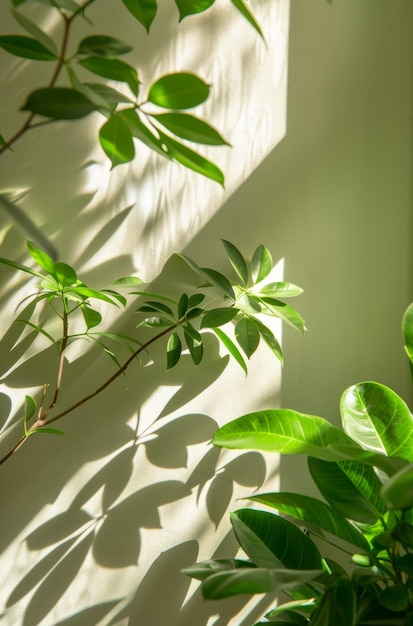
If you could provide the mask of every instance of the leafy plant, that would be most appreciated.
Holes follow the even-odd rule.
[[[394,391],[377,382],[362,382],[345,390],[340,403],[342,428],[337,428],[323,418],[285,409],[261,411],[240,417],[219,429],[212,439],[215,446],[233,449],[250,449],[287,454],[307,454],[309,472],[324,500],[297,493],[277,492],[251,496],[249,501],[267,506],[265,510],[245,507],[231,514],[230,519],[238,542],[247,558],[209,560],[185,569],[185,573],[202,581],[201,587],[204,597],[212,599],[236,595],[284,591],[290,599],[269,612],[260,624],[269,622],[281,625],[348,626],[408,626],[413,624],[413,417],[407,405]],[[413,358],[413,304],[403,317],[403,331],[406,349],[411,363]],[[323,555],[326,545],[335,549],[334,559]]]
[[[48,84],[31,92],[20,109],[29,113],[19,129],[10,137],[0,133],[0,154],[12,148],[15,142],[29,130],[59,120],[77,120],[94,113],[100,114],[105,120],[99,132],[100,145],[114,167],[133,160],[135,155],[135,142],[139,141],[165,158],[171,159],[192,170],[224,185],[224,175],[216,165],[195,151],[185,143],[220,146],[229,144],[215,128],[188,112],[203,103],[209,97],[210,87],[200,76],[184,71],[167,74],[156,79],[142,96],[142,87],[136,68],[120,58],[132,50],[131,46],[109,35],[92,34],[79,41],[73,55],[68,50],[73,23],[80,18],[87,19],[86,10],[97,0],[12,0],[12,13],[16,21],[28,34],[0,34],[0,48],[17,57],[51,64],[53,68]],[[54,40],[21,10],[29,3],[43,4],[58,15],[63,26],[59,41]],[[157,12],[157,0],[121,0],[123,5],[148,33]],[[213,5],[215,0],[175,0],[180,20],[207,10]],[[232,4],[262,36],[261,29],[243,0],[231,0]],[[107,85],[108,79],[119,85],[119,90]],[[66,76],[66,84],[60,84],[63,72]],[[95,79],[82,79],[85,73]],[[105,82],[95,82],[97,76]]]
[[[100,290],[92,289],[79,279],[74,268],[65,263],[53,261],[47,253],[29,242],[28,251],[38,270],[1,257],[0,263],[35,277],[37,281],[35,291],[23,299],[25,307],[14,323],[23,324],[36,336],[45,337],[57,350],[58,359],[55,383],[52,388],[45,383],[38,399],[26,395],[22,436],[0,462],[4,462],[22,446],[34,433],[64,434],[50,426],[104,391],[157,341],[166,338],[166,368],[171,369],[178,363],[183,350],[187,350],[195,366],[199,365],[203,358],[205,333],[212,331],[247,374],[246,360],[251,357],[262,339],[278,359],[282,362],[282,350],[272,330],[261,319],[278,317],[300,331],[305,331],[304,322],[295,309],[278,299],[298,295],[302,290],[289,282],[268,282],[273,265],[270,252],[263,244],[257,247],[249,262],[231,242],[222,241],[234,272],[235,280],[231,280],[217,270],[199,267],[194,261],[183,255],[176,255],[184,262],[205,282],[193,293],[183,293],[176,300],[166,296],[141,290],[141,280],[136,277],[125,277],[116,281],[108,288]],[[68,366],[65,356],[69,345],[78,340],[93,342],[115,363],[115,372],[95,389],[63,410],[58,409],[64,371]],[[121,291],[126,289],[130,295],[149,297],[136,310],[142,318],[137,327],[150,329],[155,333],[145,340],[99,329],[104,317],[96,307],[96,302],[124,308],[128,301]],[[121,364],[115,346],[126,348],[131,355]],[[59,320],[59,333],[52,332],[52,320]],[[32,321],[35,310],[42,321]]]

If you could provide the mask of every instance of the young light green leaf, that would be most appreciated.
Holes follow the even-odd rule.
[[[226,333],[225,333],[219,328],[213,328],[214,332],[229,352],[235,359],[247,375],[247,366],[242,355],[235,344]]]
[[[56,263],[55,268],[54,274],[59,282],[63,287],[67,287],[75,285],[77,282],[77,275],[74,269],[70,266],[64,263],[58,262],[60,263]]]
[[[39,433],[52,434],[61,436],[65,435],[65,432],[61,430],[56,429],[47,427],[41,427],[35,429],[29,433],[27,434],[29,435],[36,434],[34,433]]]
[[[215,129],[203,121],[191,115],[183,113],[164,113],[151,116],[174,134],[184,139],[201,144],[212,145],[229,145]]]
[[[294,297],[300,295],[303,291],[301,288],[291,283],[282,281],[283,282],[279,282],[271,283],[267,284],[262,287],[257,295],[263,295],[268,296],[274,298],[281,298]]]
[[[276,316],[297,330],[304,334],[306,330],[305,322],[296,310],[292,307],[279,300],[265,296],[258,299],[265,307],[264,313]]]
[[[27,241],[27,248],[30,255],[38,264],[50,274],[53,275],[55,271],[55,263],[47,253],[43,250],[39,248],[29,241]]]
[[[31,93],[28,98],[22,109],[48,118],[65,120],[78,119],[83,118],[97,109],[96,105],[89,100],[86,96],[77,90],[65,87],[52,87],[39,89]]]
[[[213,163],[197,153],[163,133],[159,132],[161,143],[164,146],[167,156],[180,163],[186,167],[220,184],[224,187],[224,176],[221,170]]]
[[[112,283],[112,286],[119,287],[129,288],[133,288],[144,283],[143,282],[139,277],[133,276],[126,276],[128,277],[123,277],[116,280]]]
[[[247,20],[253,27],[258,33],[264,41],[264,36],[260,26],[248,8],[245,4],[243,0],[230,0],[233,4]]]
[[[129,127],[124,121],[121,116],[115,113],[101,128],[99,134],[100,143],[104,151],[110,160],[113,168],[117,165],[132,161],[135,155],[135,151],[133,139],[131,131]]]
[[[204,102],[207,98],[209,94],[209,85],[197,76],[191,73],[174,73],[165,75],[152,84],[149,90],[148,101],[161,107],[173,109],[186,109],[194,107]]]
[[[245,287],[247,285],[249,278],[249,273],[248,269],[247,264],[243,256],[240,252],[230,241],[222,240],[226,251],[232,266]]]
[[[40,326],[34,323],[29,320],[25,320],[21,318],[17,318],[16,321],[24,324],[34,329],[37,333],[41,334],[54,344],[57,345],[57,343],[53,337],[46,331]],[[44,298],[39,298],[38,300],[42,299]]]
[[[168,338],[167,349],[167,368],[168,370],[175,366],[178,362],[181,356],[182,346],[181,341],[178,334],[175,332]]]
[[[256,318],[253,319],[258,328],[260,334],[262,338],[280,362],[283,363],[283,356],[282,349],[278,341],[272,331],[259,320]]]
[[[189,300],[187,294],[183,293],[178,302],[178,319],[180,319],[187,313]]]
[[[253,283],[255,284],[260,282],[265,279],[273,268],[273,261],[271,255],[269,251],[264,245],[260,244],[254,252],[251,262],[251,268]]]
[[[97,326],[101,323],[102,317],[100,313],[86,306],[82,306],[82,313],[88,330]]]
[[[111,298],[104,293],[103,292],[88,288],[83,284],[74,287],[70,290],[65,291],[66,296],[72,294],[80,296],[82,300],[90,298],[93,298],[101,300],[117,306],[117,303]]]
[[[224,325],[234,319],[239,312],[239,309],[232,307],[222,307],[206,311],[202,319],[201,324],[201,328],[215,328]]]
[[[156,0],[121,0],[125,6],[129,11],[144,27],[148,33],[153,20],[156,14],[157,10],[157,5]]]
[[[83,39],[80,43],[76,55],[91,55],[97,57],[109,58],[130,52],[133,48],[113,37],[104,35],[92,35]]]
[[[249,359],[258,347],[260,340],[260,333],[258,327],[252,318],[244,317],[238,321],[235,327],[235,336],[244,353],[245,353]]]
[[[57,57],[58,55],[58,50],[56,45],[52,39],[33,22],[19,11],[12,9],[13,16],[16,20],[22,27],[48,50]]]
[[[195,14],[200,13],[208,9],[214,4],[215,0],[174,0],[179,10],[180,18],[181,22],[186,16]]]
[[[22,35],[2,35],[0,38],[0,48],[2,48],[13,55],[25,58],[42,61],[55,61],[59,57],[55,54],[36,39]]]
[[[101,58],[101,57],[90,56],[79,60],[80,65],[96,75],[113,80],[127,83],[135,96],[138,96],[139,86],[139,82],[136,69],[124,62],[118,59]]]

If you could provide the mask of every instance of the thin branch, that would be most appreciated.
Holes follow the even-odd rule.
[[[51,410],[56,406],[61,387],[63,372],[64,365],[65,351],[67,345],[68,339],[68,314],[66,308],[65,303],[63,303],[64,310],[62,318],[63,325],[62,340],[60,351],[60,353],[55,390],[53,398],[50,404],[45,411],[40,417],[40,421],[44,422]]]

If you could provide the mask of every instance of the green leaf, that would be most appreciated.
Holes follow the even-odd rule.
[[[156,0],[121,0],[125,6],[129,11],[144,27],[148,33],[153,20],[156,14],[157,10],[157,5]]]
[[[184,335],[187,346],[194,364],[194,365],[198,365],[202,361],[203,355],[203,347],[202,336],[189,324],[184,327]]]
[[[123,277],[116,280],[112,283],[113,286],[120,287],[129,288],[133,288],[144,283],[143,282],[139,277],[133,276],[126,276],[128,277]]]
[[[56,263],[55,268],[54,275],[63,287],[74,286],[77,282],[77,275],[74,269],[70,266],[64,263]]]
[[[190,296],[188,302],[188,308],[190,309],[197,306],[199,304],[205,299],[205,295],[200,293],[198,293]]]
[[[56,429],[47,427],[40,427],[27,434],[29,435],[33,435],[31,434],[39,433],[52,434],[61,436],[65,435],[65,432],[61,430]]]
[[[231,571],[225,571],[214,574],[206,579],[202,584],[201,588],[203,595],[206,599],[220,599],[245,594],[249,594],[272,593],[291,588],[301,586],[306,583],[313,580],[320,575],[321,570],[266,569],[267,568],[244,568]]]
[[[253,319],[246,317],[244,317],[236,323],[235,330],[235,336],[239,344],[249,359],[258,347],[260,339],[260,334],[258,327]]]
[[[251,262],[251,269],[252,277],[254,284],[258,283],[265,279],[273,268],[273,261],[271,255],[269,251],[264,245],[260,244],[254,252]]]
[[[219,429],[213,436],[212,443],[217,446],[234,449],[251,449],[286,454],[305,454],[330,461],[342,460],[331,446],[335,444],[349,444],[353,450],[359,450],[358,446],[342,431],[320,417],[303,414],[289,409],[275,409],[251,413],[230,422]]]
[[[188,304],[189,300],[187,294],[183,293],[178,302],[178,319],[180,319],[186,315],[188,308]]]
[[[143,123],[134,109],[126,109],[128,110],[121,111],[117,114],[128,126],[133,136],[138,139],[148,147],[164,157],[169,158],[169,155],[165,147],[163,147],[162,143]]]
[[[215,0],[174,0],[179,10],[180,18],[181,22],[186,16],[195,14],[200,13],[208,9],[214,4]]]
[[[90,56],[79,60],[80,65],[91,72],[99,76],[113,80],[127,83],[136,97],[138,95],[139,87],[139,82],[136,69],[124,62],[118,59],[112,59]]]
[[[258,23],[243,1],[244,0],[230,0],[233,4],[260,35],[263,40],[264,38],[263,33]]]
[[[130,292],[132,296],[133,295],[138,295],[148,297],[153,297],[159,299],[157,300],[162,300],[166,302],[172,303],[173,305],[177,305],[177,302],[173,299],[168,297],[161,294],[154,293],[145,291],[133,291],[135,292]]]
[[[343,427],[347,434],[360,444],[364,449],[369,450],[392,457],[399,457],[408,461],[413,461],[413,417],[405,402],[391,389],[375,382],[366,382],[352,386],[344,392],[340,404]]]
[[[294,297],[299,295],[304,292],[300,287],[288,282],[281,281],[281,282],[270,283],[263,286],[260,290],[258,295],[269,296],[273,298],[279,298]]]
[[[332,578],[332,582],[323,594],[319,605],[311,617],[311,626],[355,626],[356,622],[356,600],[355,591],[352,582],[346,577],[342,576],[338,578]]]
[[[237,347],[227,334],[225,334],[222,330],[218,328],[213,328],[214,332],[229,352],[235,359],[247,375],[247,366],[245,362],[243,357]]]
[[[212,284],[217,287],[224,291],[225,295],[229,297],[230,299],[235,300],[235,295],[231,284],[227,278],[224,275],[217,271],[209,268],[198,268],[199,275],[203,277]]]
[[[386,482],[382,488],[381,494],[388,507],[391,509],[397,509],[399,510],[413,507],[413,465],[411,462],[396,473]]]
[[[226,558],[220,559],[213,559],[197,563],[180,571],[182,573],[191,577],[202,581],[214,574],[223,571],[232,571],[236,569],[255,568],[255,565],[249,561],[240,559]]]
[[[40,326],[28,320],[20,319],[22,318],[17,318],[16,321],[24,324],[32,328],[38,333],[43,335],[44,336],[55,345],[57,345],[57,343],[53,337],[48,333]]]
[[[270,512],[251,509],[241,509],[229,515],[239,544],[251,560],[260,568],[278,569],[280,567],[303,570],[323,570],[323,561],[318,549],[312,540],[294,524]]]
[[[222,307],[206,311],[202,319],[201,324],[201,328],[215,328],[223,325],[229,322],[234,319],[238,313],[239,309],[232,307]]]
[[[168,370],[175,366],[178,362],[181,356],[182,346],[181,341],[178,334],[175,332],[168,338],[167,349],[167,368]]]
[[[168,156],[188,168],[215,181],[224,186],[224,176],[221,170],[213,163],[184,145],[167,136],[160,132],[159,133],[161,142]]]
[[[339,463],[328,462],[314,458],[308,458],[308,465],[311,475],[320,492],[328,503],[341,515],[364,524],[374,524],[386,513],[386,508],[380,496],[381,483],[372,467],[353,461],[347,461]]]
[[[41,42],[34,38],[21,35],[2,35],[0,38],[0,48],[1,48],[14,55],[20,57],[43,61],[55,61],[59,57],[46,47]]]
[[[11,267],[18,270],[40,278],[44,278],[44,276],[40,273],[30,268],[14,262],[4,258],[0,258],[0,263]]]
[[[40,43],[48,50],[57,58],[58,54],[58,50],[56,45],[52,39],[33,22],[21,13],[18,11],[12,9],[13,16],[20,25]]]
[[[97,109],[96,105],[89,100],[86,96],[77,90],[65,87],[52,87],[39,89],[31,93],[21,110],[31,111],[36,114],[54,119],[66,119],[66,120],[83,118]]]
[[[405,347],[406,352],[410,361],[411,365],[413,365],[413,302],[406,310],[403,316],[402,325],[402,329]],[[413,369],[412,372],[413,375]]]
[[[78,285],[78,286],[74,287],[69,291],[65,291],[65,295],[67,296],[72,293],[81,297],[82,301],[86,298],[92,298],[102,300],[111,304],[116,305],[115,301],[104,293],[93,289],[91,289],[82,284]]]
[[[162,113],[164,114],[153,115],[152,117],[174,134],[184,139],[201,144],[212,145],[229,145],[217,131],[208,124],[201,120],[191,115],[183,113]]]
[[[124,307],[126,307],[127,301],[125,297],[117,292],[111,289],[105,289],[101,291],[119,302]]]
[[[115,112],[116,108],[119,103],[132,103],[132,100],[119,91],[112,88],[107,85],[99,83],[86,83],[82,86],[87,89],[87,93],[85,95],[95,102],[97,106],[101,103],[103,107],[113,114]]]
[[[102,317],[100,313],[86,306],[82,306],[82,313],[88,330],[99,325],[102,321]]]
[[[280,605],[268,612],[265,616],[271,622],[277,622],[277,619],[271,619],[279,616],[286,612],[291,613],[296,610],[308,611],[310,609],[315,605],[315,598],[299,598],[301,599],[292,600],[288,602],[284,603]],[[304,625],[308,622],[303,622]]]
[[[304,495],[292,493],[280,492],[250,496],[248,500],[261,503],[304,523],[300,525],[309,524],[334,535],[352,544],[362,550],[369,552],[370,547],[368,542],[360,531],[332,508],[323,502],[312,497]],[[339,492],[338,485],[335,492]]]
[[[24,431],[26,436],[27,434],[27,427],[28,423],[36,414],[37,408],[37,404],[36,400],[32,397],[26,394],[25,399],[25,404],[24,427]]]
[[[237,248],[230,242],[226,240],[222,240],[226,251],[230,261],[236,273],[241,280],[244,285],[247,285],[249,278],[249,273],[248,269],[247,264],[243,256]]]
[[[0,146],[6,146],[7,144],[6,140],[4,139],[3,135],[0,134]]]
[[[202,103],[208,98],[209,92],[209,85],[197,76],[191,73],[174,73],[165,75],[152,84],[149,90],[148,101],[161,107],[175,109],[186,109],[194,107]]]
[[[49,273],[53,275],[55,271],[55,263],[47,253],[43,250],[37,247],[31,242],[27,240],[27,248],[30,255],[39,265]]]
[[[400,583],[392,586],[389,586],[382,590],[380,594],[380,604],[386,608],[393,611],[398,612],[406,611],[409,605],[409,595],[407,587]]]
[[[278,341],[272,331],[259,320],[256,318],[254,318],[254,322],[258,328],[260,335],[265,342],[269,347],[278,360],[283,364],[283,355],[281,347]]]
[[[305,322],[296,310],[292,307],[279,300],[265,296],[257,299],[265,306],[265,310],[263,310],[263,313],[269,314],[279,318],[286,323],[303,334],[306,330]]]
[[[99,134],[99,140],[104,151],[110,160],[113,168],[117,165],[132,161],[135,155],[135,150],[131,131],[120,115],[115,114],[101,127]]]
[[[170,307],[169,307],[161,302],[153,301],[149,301],[144,304],[149,307],[154,311],[158,311],[164,313],[168,315],[172,318],[174,318],[174,316],[173,312]],[[137,311],[142,311],[144,307],[140,307]]]
[[[133,48],[113,37],[104,35],[92,35],[83,39],[80,43],[76,55],[91,55],[97,57],[109,58],[115,56],[121,55],[130,52]]]

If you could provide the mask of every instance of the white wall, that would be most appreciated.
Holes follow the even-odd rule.
[[[275,259],[283,259],[285,277],[306,289],[296,303],[310,328],[304,339],[286,330],[283,339],[286,361],[282,374],[281,404],[338,420],[338,399],[345,386],[369,378],[390,385],[407,398],[410,388],[400,332],[400,318],[411,297],[411,67],[413,6],[404,0],[292,0],[291,13],[287,136],[268,154],[283,133],[282,94],[270,83],[254,101],[266,109],[263,117],[254,109],[253,125],[240,132],[239,119],[251,90],[246,88],[235,113],[216,109],[221,130],[229,123],[240,146],[223,158],[230,174],[227,195],[183,172],[159,173],[151,159],[143,172],[151,177],[154,197],[141,184],[141,171],[102,179],[99,189],[91,188],[74,152],[61,152],[54,177],[40,155],[50,143],[55,152],[70,133],[22,143],[23,163],[15,156],[0,174],[9,186],[30,187],[30,194],[22,202],[66,257],[77,259],[89,279],[124,274],[134,269],[150,278],[156,276],[170,251],[181,248],[205,265],[225,266],[218,240],[226,237],[248,253],[261,241],[270,248]],[[194,372],[186,363],[166,376],[161,361],[139,373],[139,400],[131,384],[126,394],[122,383],[62,426],[67,432],[64,442],[34,441],[1,470],[3,572],[7,583],[1,591],[2,602],[19,599],[7,612],[4,623],[31,626],[48,611],[41,624],[93,626],[153,623],[174,626],[250,626],[266,608],[265,598],[250,617],[234,617],[243,602],[204,603],[177,571],[192,561],[218,554],[234,554],[226,511],[240,507],[234,496],[251,492],[267,477],[272,487],[278,483],[277,459],[252,454],[218,454],[206,444],[217,424],[252,410],[279,403],[280,371],[263,350],[254,360],[247,382],[232,363],[216,378],[224,363],[213,344],[206,365]],[[19,409],[18,399],[35,374],[46,372],[44,357],[34,357],[27,367],[22,366],[6,380],[15,403],[11,415]],[[79,394],[96,366],[91,355],[79,360],[69,381],[68,394]],[[285,488],[304,488],[303,464],[281,460],[280,481]],[[19,258],[23,249],[19,229],[5,221],[1,254]],[[283,60],[277,52],[277,34],[266,52],[251,34],[254,53],[249,75],[259,73],[262,59]],[[138,446],[133,441],[138,415],[143,426],[160,417],[151,428],[159,437]],[[285,2],[280,0],[264,27],[286,25]],[[156,43],[147,72],[156,71],[161,54]],[[109,4],[103,12],[102,29],[114,21]],[[185,220],[185,232],[176,232],[175,210]],[[257,14],[265,18],[269,2],[258,3]],[[177,269],[169,266],[162,279],[166,284]],[[230,41],[241,40],[238,22]],[[82,229],[85,235],[71,239],[66,234]],[[9,273],[0,270],[6,293]],[[176,43],[173,63],[184,52]],[[264,65],[264,75],[278,76]],[[176,186],[179,201],[169,195]],[[75,539],[83,523],[86,533]],[[267,156],[254,172],[255,162]],[[262,137],[271,136],[266,148]],[[237,191],[238,183],[252,173]],[[88,145],[82,158],[89,159]]]

